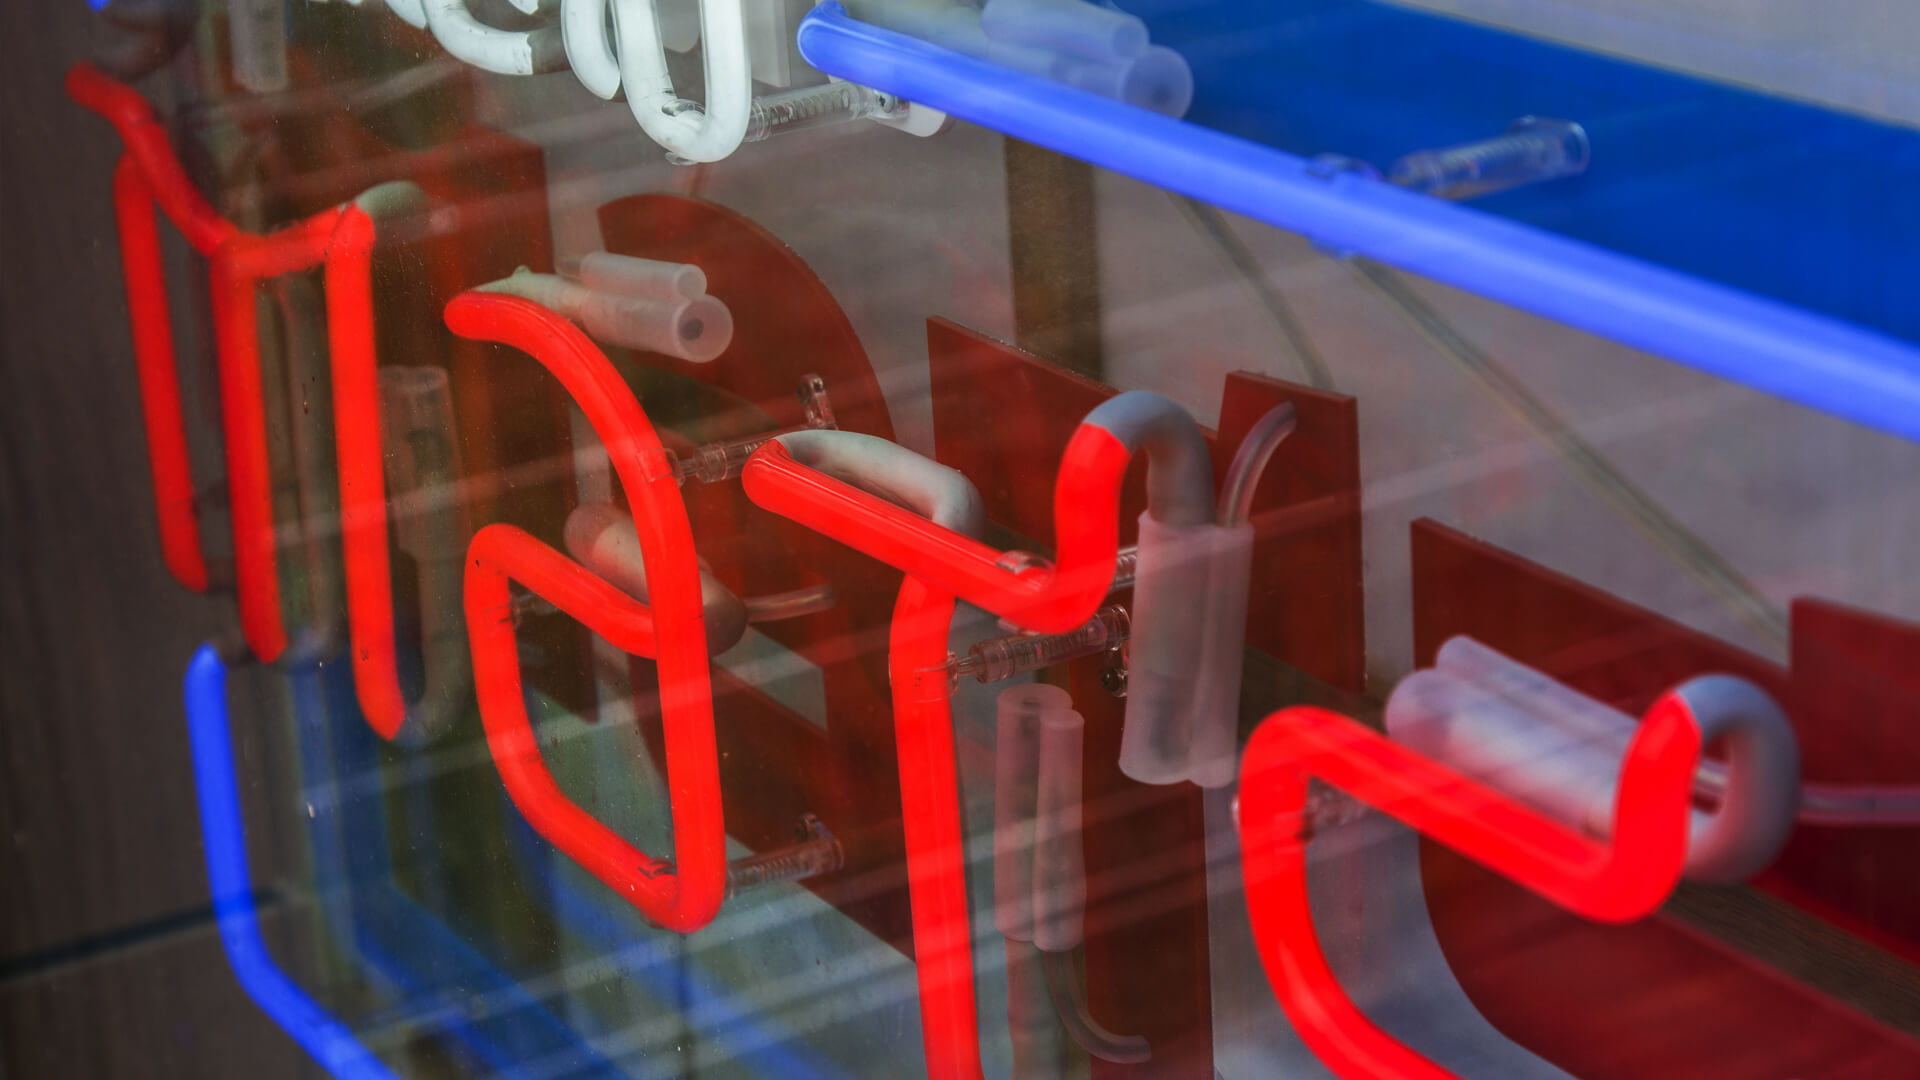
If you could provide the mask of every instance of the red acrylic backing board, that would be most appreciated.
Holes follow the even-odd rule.
[[[744,597],[829,582],[837,602],[830,611],[756,627],[821,670],[827,717],[826,731],[716,665],[714,694],[724,807],[729,835],[758,851],[790,843],[802,813],[814,813],[843,842],[847,868],[806,885],[878,936],[911,952],[890,690],[886,670],[887,633],[900,574],[749,502],[737,481],[683,487],[699,551],[719,578]],[[867,355],[834,297],[798,255],[760,225],[719,204],[677,195],[643,194],[608,203],[599,212],[605,247],[611,252],[699,266],[707,276],[708,293],[729,305],[735,331],[728,351],[710,364],[697,364],[649,353],[639,359],[652,369],[712,386],[780,428],[805,422],[795,389],[808,372],[823,376],[840,428],[892,439],[891,419]],[[655,741],[660,730],[642,691],[642,732]],[[635,664],[636,691],[651,685],[651,663]]]
[[[1422,864],[1431,915],[1444,952],[1467,994],[1495,1026],[1523,1045],[1584,1080],[1635,1080],[1652,1077],[1920,1076],[1920,1044],[1662,914],[1627,926],[1603,926],[1577,918],[1435,843],[1422,842]],[[1429,667],[1441,643],[1465,634],[1596,698],[1636,716],[1662,691],[1696,675],[1717,671],[1749,678],[1785,704],[1794,700],[1793,683],[1779,666],[1429,520],[1412,523],[1415,664]],[[1823,737],[1795,716],[1802,741],[1819,746]]]
[[[1801,740],[1804,774],[1812,784],[1920,786],[1920,626],[1817,599],[1800,598],[1792,606],[1792,709]],[[1920,828],[1803,828],[1797,831],[1766,882],[1778,894],[1920,965]]]
[[[1070,678],[1075,707],[1086,719],[1083,784],[1087,889],[1086,961],[1091,1010],[1104,1027],[1146,1037],[1153,1045],[1153,1060],[1137,1067],[1094,1060],[1093,1075],[1213,1078],[1202,802],[1195,786],[1142,786],[1121,775],[1116,765],[1124,704],[1101,687],[1099,658],[1073,663]],[[1220,435],[1208,435],[1219,477],[1248,429],[1273,406],[1292,400],[1298,413],[1298,428],[1276,452],[1257,491],[1253,518],[1257,531],[1248,643],[1340,689],[1358,692],[1364,680],[1357,417],[1354,399],[1238,372],[1224,383]],[[932,319],[928,332],[937,459],[967,474],[981,490],[990,518],[1040,546],[1051,545],[1054,467],[1084,415],[1116,390],[943,319]],[[1129,472],[1120,521],[1122,543],[1130,543],[1144,502],[1144,460]]]

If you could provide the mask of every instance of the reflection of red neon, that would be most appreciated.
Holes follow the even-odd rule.
[[[982,1075],[978,1044],[977,1019],[957,770],[954,753],[950,702],[946,696],[918,691],[918,682],[931,670],[943,679],[955,597],[910,576],[901,584],[890,635],[889,669],[894,707],[915,960],[927,1067],[931,1080],[978,1080]]]
[[[194,591],[206,591],[209,575],[202,551],[177,380],[177,370],[154,205],[157,201],[192,246],[203,255],[212,255],[236,230],[200,197],[176,162],[164,133],[147,103],[122,84],[83,64],[69,71],[65,88],[75,101],[112,122],[127,148],[114,174],[114,200],[155,500],[155,510],[165,562],[177,580]]]
[[[114,124],[127,149],[115,176],[115,202],[163,554],[170,569],[183,584],[202,592],[207,586],[207,571],[200,543],[153,204],[157,203],[196,250],[211,259],[212,297],[241,624],[250,648],[261,661],[275,660],[287,646],[274,551],[272,494],[260,377],[254,288],[260,280],[315,267],[324,259],[330,236],[345,212],[335,208],[265,237],[245,233],[224,219],[199,195],[181,168],[150,106],[129,88],[83,63],[70,70],[65,85],[71,98]]]
[[[1240,776],[1239,814],[1245,889],[1257,948],[1279,1001],[1308,1047],[1340,1077],[1440,1080],[1454,1076],[1382,1031],[1347,997],[1319,947],[1308,901],[1304,827],[1309,778],[1318,778],[1532,889],[1573,912],[1604,922],[1629,922],[1652,912],[1677,885],[1685,857],[1691,784],[1702,741],[1691,711],[1678,694],[1667,694],[1648,712],[1628,751],[1620,780],[1611,842],[1596,841],[1337,714],[1308,706],[1279,710],[1260,725],[1246,750]]]
[[[1111,589],[1117,553],[1120,486],[1132,453],[1116,436],[1095,425],[1081,425],[1064,452],[1055,491],[1054,512],[1058,559],[1055,567],[1013,568],[1000,552],[798,462],[778,441],[765,444],[750,458],[741,479],[753,502],[809,527],[956,596],[1034,631],[1057,633],[1076,629],[1094,614]]]
[[[724,896],[726,857],[699,575],[690,525],[666,451],[631,391],[599,349],[565,318],[537,304],[510,296],[468,292],[448,305],[445,322],[461,337],[507,344],[535,356],[565,386],[599,435],[632,505],[652,603],[642,604],[519,529],[495,523],[479,531],[469,549],[464,603],[488,748],[512,799],[534,828],[658,924],[679,932],[693,932],[712,920]],[[628,652],[657,657],[674,838],[674,860],[670,864],[637,850],[565,797],[547,771],[526,711],[508,581],[517,580]]]

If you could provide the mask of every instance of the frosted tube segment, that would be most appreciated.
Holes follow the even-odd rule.
[[[1610,739],[1597,739],[1552,723],[1483,686],[1444,670],[1425,670],[1407,676],[1395,688],[1386,705],[1386,729],[1395,740],[1600,838],[1609,834],[1621,759],[1617,747]]]
[[[1068,706],[1048,708],[1041,722],[1033,873],[1033,941],[1044,952],[1065,952],[1078,946],[1083,938],[1086,886],[1082,834],[1082,779],[1083,717]]]
[[[1214,527],[1208,592],[1204,598],[1207,614],[1189,765],[1189,779],[1203,788],[1227,787],[1234,781],[1238,754],[1239,708],[1255,529],[1245,524],[1232,528]]]
[[[1051,710],[1071,709],[1071,697],[1061,688],[1040,684],[1011,687],[997,695],[993,847],[994,859],[995,929],[1011,940],[1032,941],[1034,931],[1034,851],[1042,719]]]
[[[600,251],[587,254],[580,260],[579,276],[586,285],[596,290],[632,298],[659,299],[697,299],[706,295],[708,284],[704,271],[696,265],[661,261]]]
[[[642,349],[697,363],[712,362],[730,345],[733,327],[729,309],[713,297],[671,300],[623,297],[594,291],[582,305],[578,317],[592,336],[626,347]]]
[[[1606,705],[1555,680],[1536,669],[1520,663],[1465,635],[1446,640],[1436,655],[1436,668],[1475,684],[1507,700],[1534,717],[1551,718],[1559,726],[1569,727],[1598,746],[1606,746],[1614,758],[1623,756],[1639,723],[1634,717]]]
[[[1113,62],[1134,59],[1146,51],[1149,43],[1148,27],[1139,17],[1079,0],[987,0],[980,14],[981,28],[989,37],[1002,41],[1045,48],[1092,61]]]
[[[1218,528],[1211,524],[1175,526],[1161,523],[1148,512],[1139,517],[1139,552],[1134,589],[1127,697],[1119,763],[1122,772],[1141,783],[1170,784],[1186,779],[1206,636],[1206,606],[1211,570],[1212,535]]]
[[[417,559],[464,557],[465,536],[460,535],[458,504],[451,499],[452,485],[460,476],[460,460],[454,424],[450,380],[446,370],[426,365],[390,365],[377,370],[382,444],[387,448],[385,467],[390,494],[397,499],[411,496],[407,510],[395,514],[394,529],[397,546]],[[444,498],[443,505],[431,505]]]

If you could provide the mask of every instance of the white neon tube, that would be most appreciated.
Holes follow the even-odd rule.
[[[713,162],[727,157],[741,144],[748,126],[752,97],[751,76],[741,0],[702,0],[701,27],[707,94],[706,107],[679,97],[672,84],[652,0],[617,0],[614,11],[621,76],[632,112],[645,132],[677,159],[689,162]]]
[[[567,59],[575,74],[586,88],[600,98],[610,100],[618,94],[621,86],[621,73],[619,61],[607,32],[607,0],[561,0],[562,40]]]
[[[468,11],[465,0],[424,0],[427,24],[437,41],[454,57],[487,71],[508,75],[528,75],[558,70],[566,65],[566,57],[558,26],[545,26],[529,31],[506,31],[482,23]]]

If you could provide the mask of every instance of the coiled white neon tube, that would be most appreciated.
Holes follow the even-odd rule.
[[[435,38],[448,53],[465,62],[494,73],[512,75],[528,75],[557,70],[567,65],[558,27],[545,26],[529,31],[506,31],[481,23],[469,11],[465,0],[424,0],[427,24]]]
[[[621,88],[621,71],[618,58],[607,33],[607,0],[561,0],[562,39],[567,59],[577,77],[586,88],[600,98],[612,100]]]
[[[707,92],[706,108],[677,96],[666,65],[665,50],[651,0],[615,0],[614,15],[621,76],[631,110],[643,130],[674,157],[694,163],[721,160],[738,148],[746,133],[751,107],[752,87],[741,0],[702,0],[701,31]]]

